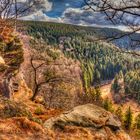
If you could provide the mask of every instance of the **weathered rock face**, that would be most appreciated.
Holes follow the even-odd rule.
[[[8,31],[7,32],[8,37],[5,41],[5,39],[1,40],[0,41],[1,45],[0,54],[1,55],[0,58],[0,94],[8,98],[12,98],[13,90],[14,90],[12,86],[12,79],[17,73],[21,64],[22,63],[24,58],[23,57],[23,52],[22,47],[23,45],[21,41],[16,34],[12,33]],[[8,39],[9,37],[9,40],[6,40]]]
[[[122,131],[121,127],[121,123],[118,121],[116,117],[109,112],[106,111],[100,107],[97,106],[92,104],[86,104],[88,105],[84,105],[76,107],[73,109],[67,112],[66,112],[55,118],[52,118],[46,121],[44,125],[46,128],[51,129],[55,131],[58,131],[58,128],[60,128],[59,130],[61,135],[57,135],[57,137],[62,137],[61,131],[67,131],[64,129],[71,129],[75,127],[76,127],[76,130],[79,129],[81,130],[81,128],[85,129],[89,134],[90,132],[90,138],[86,138],[88,139],[97,140],[95,139],[108,140],[130,140],[129,136],[124,132]],[[75,135],[68,137],[74,139],[75,139]],[[66,135],[65,133],[63,136]],[[68,130],[67,133],[69,133]],[[77,134],[80,135],[80,134],[81,133]]]

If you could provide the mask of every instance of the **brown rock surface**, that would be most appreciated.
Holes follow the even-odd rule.
[[[60,116],[53,118],[50,119],[45,122],[44,125],[47,129],[52,129],[56,135],[56,139],[58,138],[70,139],[74,140],[79,138],[97,140],[130,140],[129,136],[121,129],[121,124],[114,115],[113,115],[109,112],[106,111],[100,107],[97,106],[92,104],[86,104],[88,105],[84,105],[76,107],[73,109],[60,115]],[[69,135],[69,137],[66,137],[66,135]]]

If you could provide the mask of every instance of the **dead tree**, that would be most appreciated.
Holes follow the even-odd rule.
[[[35,66],[33,61],[34,61],[36,60],[32,58],[30,59],[32,70],[33,68],[34,77],[33,75],[34,83],[33,95],[31,99],[31,100],[35,100],[35,99],[39,92],[41,87],[47,85],[51,84],[54,85],[54,83],[58,82],[73,83],[74,83],[74,81],[71,77],[59,75],[56,74],[56,72],[50,69],[47,69],[45,74],[44,72],[44,75],[45,79],[40,82],[39,83],[39,79],[37,75],[38,75],[38,70],[42,68],[42,67],[46,65],[46,62],[44,62],[40,64],[37,66]]]
[[[84,0],[86,4],[87,5],[86,10],[92,10],[93,12],[97,12],[105,15],[107,20],[112,21],[110,22],[114,25],[118,25],[118,24],[126,26],[128,28],[129,32],[113,34],[107,37],[103,37],[100,39],[108,39],[108,41],[111,41],[116,40],[122,38],[126,36],[130,38],[131,41],[134,41],[140,44],[140,38],[136,39],[134,39],[130,36],[140,31],[140,1],[138,0],[121,0],[117,1],[111,0]],[[128,17],[130,18],[127,18]]]
[[[15,29],[17,29],[17,19],[24,16],[28,15],[36,11],[36,7],[40,7],[38,6],[43,5],[44,1],[45,0],[28,0],[19,2],[18,0],[0,0],[0,27],[2,26],[3,29],[8,26],[9,28],[9,26]]]
[[[34,60],[32,57],[30,61],[31,62],[31,66],[33,69],[34,75],[34,79],[33,77],[34,81],[34,86],[32,100],[34,100],[37,95],[38,92],[40,87],[44,84],[46,83],[44,81],[39,83],[38,82],[37,74],[37,70],[42,67],[45,63],[41,63],[39,66],[35,67],[33,62]]]
[[[42,5],[44,2],[44,0],[28,0],[19,2],[18,0],[0,0],[0,18],[3,19],[16,19],[23,16],[28,15],[36,10],[36,8],[35,10],[36,6]]]

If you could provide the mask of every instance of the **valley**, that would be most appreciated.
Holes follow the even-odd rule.
[[[0,0],[0,140],[140,140],[140,4],[139,0],[76,0],[19,0]]]
[[[20,24],[16,33],[15,31],[8,34],[5,41],[4,39],[0,41],[1,72],[2,80],[0,84],[1,93],[0,100],[0,139],[4,140],[4,139],[9,137],[10,140],[19,139],[35,140],[37,138],[43,140],[50,139],[54,140],[61,139],[67,139],[66,134],[69,136],[69,140],[77,140],[81,139],[95,140],[99,139],[118,140],[131,140],[132,135],[131,132],[133,132],[135,138],[139,139],[139,130],[136,125],[135,121],[140,112],[139,103],[139,78],[140,60],[139,55],[135,55],[133,50],[127,51],[106,41],[100,40],[95,40],[100,33],[101,29],[54,23],[44,22],[18,21]],[[126,127],[126,114],[129,107],[130,107],[133,115],[133,124],[131,124],[130,128]],[[121,108],[123,118],[120,118],[120,114],[118,114],[118,108]],[[130,87],[126,87],[129,83]],[[137,85],[135,82],[137,79]]]
[[[81,70],[76,72],[80,74],[79,80],[82,82],[78,88],[80,94],[85,93],[85,95],[77,95],[76,91],[71,94],[76,94],[76,98],[71,99],[73,105],[77,107],[77,103],[80,104],[92,103],[103,106],[106,110],[116,113],[120,107],[123,115],[121,122],[125,119],[125,114],[130,106],[133,114],[133,122],[139,114],[139,86],[140,88],[139,81],[138,77],[138,84],[128,79],[127,76],[130,73],[134,71],[139,72],[140,64],[139,52],[135,52],[128,48],[125,50],[120,46],[115,46],[114,44],[103,41],[95,41],[96,37],[102,33],[112,34],[113,30],[109,32],[105,31],[109,29],[103,29],[103,31],[100,29],[81,27],[72,25],[53,23],[49,23],[39,22],[41,24],[28,22],[29,26],[27,32],[33,37],[31,43],[32,47],[38,51],[42,53],[42,50],[47,47],[42,43],[46,43],[50,46],[48,47],[52,47],[56,50],[60,50],[64,55],[67,59],[71,59],[78,62]],[[133,87],[133,91],[131,91],[131,95],[127,91],[127,84],[126,77],[128,80],[129,84]],[[118,79],[117,83],[113,80],[121,71],[123,75],[123,81],[118,75]],[[116,89],[112,89],[113,84],[117,84]],[[38,48],[38,42],[41,41],[42,45]],[[37,30],[41,34],[36,34]],[[137,93],[135,96],[132,92]],[[137,133],[137,129],[133,132]],[[37,37],[38,41],[35,41]],[[55,60],[56,57],[53,56]]]

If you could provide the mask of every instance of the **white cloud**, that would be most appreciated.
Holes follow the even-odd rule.
[[[46,15],[41,9],[40,11],[37,11],[36,13],[20,18],[23,20],[27,20],[40,21],[46,21],[59,22],[59,23],[63,22],[61,18],[51,18]]]
[[[62,16],[56,18],[50,17],[49,18],[46,14],[47,11],[53,11],[52,6],[53,8],[52,2],[49,2],[46,0],[44,4],[43,3],[43,8],[39,9],[39,11],[37,7],[37,12],[22,18],[22,19],[27,20],[31,20],[46,21],[50,21],[64,23],[75,24],[87,26],[110,27],[110,28],[114,27],[112,24],[111,21],[107,20],[105,14],[97,13],[94,12],[90,10],[85,10],[82,8],[68,8],[63,12]],[[140,19],[139,18],[135,18],[131,16],[126,16],[127,20],[135,21],[135,23],[140,23]],[[124,30],[128,30],[129,29],[125,26],[120,25],[122,24],[118,24],[118,26],[115,26],[116,29],[117,28]]]
[[[49,1],[45,0],[43,6],[44,4],[45,11],[48,11],[52,10],[52,2],[47,2]]]

